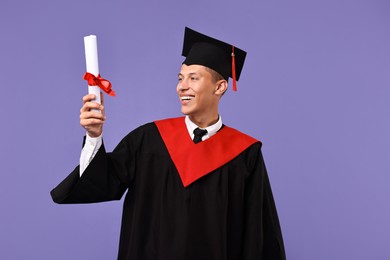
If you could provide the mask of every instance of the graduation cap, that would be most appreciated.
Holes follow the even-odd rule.
[[[182,63],[188,65],[203,65],[217,72],[227,81],[230,76],[233,80],[233,90],[237,91],[236,83],[239,79],[246,55],[246,52],[232,45],[210,37],[195,31],[187,27],[185,29],[184,41],[182,55],[187,58]]]

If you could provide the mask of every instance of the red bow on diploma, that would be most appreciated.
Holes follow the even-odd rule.
[[[91,86],[98,86],[105,92],[109,95],[111,96],[115,96],[116,95],[114,91],[112,89],[112,84],[107,80],[101,77],[100,74],[96,77],[92,74],[88,72],[86,72],[83,77],[83,79],[88,81],[88,85]]]

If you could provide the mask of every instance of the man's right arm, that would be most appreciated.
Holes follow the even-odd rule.
[[[102,139],[102,131],[104,122],[106,118],[104,113],[103,96],[101,95],[102,105],[94,102],[95,95],[89,94],[83,97],[83,105],[80,111],[80,124],[86,131],[86,137],[80,159],[80,165],[73,170],[60,184],[51,191],[51,195],[54,202],[61,204],[76,203],[88,203],[106,201],[120,199],[127,187],[118,181],[115,174],[109,174],[107,167],[107,158]],[[94,174],[87,174],[89,168]],[[79,177],[83,174],[83,178]]]

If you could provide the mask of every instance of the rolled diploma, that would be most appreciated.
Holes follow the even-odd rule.
[[[97,38],[94,34],[89,36],[85,36],[84,39],[85,54],[86,62],[86,70],[97,77],[99,74],[98,58],[97,45]],[[95,102],[101,104],[100,93],[100,88],[97,86],[88,86],[88,93],[90,94],[94,94],[96,97],[94,101]],[[96,110],[94,111],[99,111],[100,113],[100,110]]]

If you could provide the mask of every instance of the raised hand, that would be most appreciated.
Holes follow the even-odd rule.
[[[95,96],[94,94],[88,94],[83,97],[83,105],[80,111],[80,124],[87,132],[90,137],[97,137],[101,135],[103,130],[103,125],[106,118],[105,114],[104,105],[104,97],[102,93],[100,93],[101,99],[101,104],[94,102]]]

